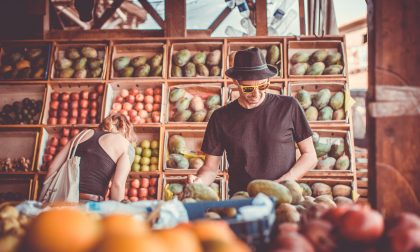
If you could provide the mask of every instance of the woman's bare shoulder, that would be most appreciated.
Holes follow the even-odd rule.
[[[124,146],[128,146],[130,143],[127,139],[120,134],[116,133],[108,133],[110,134],[106,134],[105,137],[114,144],[116,144]]]

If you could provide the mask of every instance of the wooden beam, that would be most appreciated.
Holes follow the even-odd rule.
[[[256,3],[255,17],[256,25],[256,35],[259,36],[267,36],[268,32],[267,21],[267,0],[257,0]]]
[[[110,8],[106,9],[105,11],[99,19],[95,21],[92,28],[95,29],[100,29],[105,23],[116,11],[121,5],[124,1],[125,0],[114,0]]]
[[[299,0],[299,17],[300,31],[300,35],[306,35],[307,33],[306,29],[305,16],[305,8],[304,3],[305,5],[305,0]]]
[[[186,37],[186,0],[171,0],[169,1],[165,1],[165,37]]]
[[[217,30],[217,28],[230,13],[233,10],[228,7],[226,7],[220,14],[212,23],[209,27],[208,30],[210,30],[210,33],[213,33],[216,28]]]
[[[139,0],[139,1],[142,6],[152,17],[161,28],[164,29],[164,25],[165,25],[164,21],[153,7],[147,0]]]
[[[85,31],[81,30],[57,31],[58,30],[48,32],[45,39],[58,39],[56,40],[66,39],[70,41],[73,40],[83,40],[81,39],[87,40],[91,39],[92,40],[105,40],[111,38],[128,38],[151,37],[163,37],[163,30],[124,30],[118,29],[120,30],[91,30]]]
[[[205,30],[187,30],[187,37],[193,37],[206,38],[211,36],[212,31],[209,29]]]

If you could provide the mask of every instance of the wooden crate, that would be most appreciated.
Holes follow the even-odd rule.
[[[235,84],[232,83],[228,85],[225,98],[226,104],[231,102],[237,99],[240,95],[239,90]],[[266,92],[267,93],[278,95],[283,95],[284,93],[284,83],[280,82],[273,82],[273,80]]]
[[[51,49],[51,43],[43,41],[35,41],[31,42],[5,42],[1,43],[0,48],[0,60],[1,64],[3,70],[7,60],[5,58],[7,53],[17,51],[22,51],[24,54],[27,53],[29,49],[39,48],[43,50],[41,55],[44,59],[41,65],[38,69],[42,72],[40,77],[18,78],[19,77],[7,79],[3,75],[1,70],[0,73],[0,81],[23,81],[46,80],[48,77],[48,73],[50,64],[49,64]],[[40,58],[38,57],[31,62],[31,66],[36,63],[36,61]],[[25,54],[24,59],[29,59]],[[31,71],[31,75],[34,73]]]
[[[240,50],[244,50],[251,47],[254,47],[262,49],[268,49],[269,46],[275,45],[279,47],[280,56],[279,57],[279,62],[274,66],[278,68],[278,75],[271,78],[283,78],[283,43],[278,40],[279,41],[265,42],[229,42],[227,51],[228,50],[226,59],[227,69],[233,67],[235,53]]]
[[[108,55],[108,47],[106,43],[90,42],[84,43],[56,43],[53,48],[53,52],[51,62],[51,67],[50,76],[51,80],[71,81],[76,80],[82,81],[91,80],[98,80],[105,79],[107,66],[109,62]],[[65,57],[65,51],[70,48],[75,48],[80,49],[86,46],[88,46],[96,49],[98,53],[98,58],[103,59],[102,72],[100,78],[88,78],[90,77],[82,78],[64,78],[56,77],[56,70],[55,68],[56,60]]]
[[[104,103],[104,118],[110,114],[112,110],[112,105],[115,99],[120,93],[123,88],[128,90],[133,88],[138,90],[143,93],[145,89],[149,88],[160,89],[161,91],[161,101],[159,102],[160,106],[160,121],[156,123],[150,122],[145,123],[155,125],[159,125],[163,122],[164,110],[165,105],[166,89],[163,83],[158,81],[154,82],[131,82],[115,81],[106,85],[106,91]],[[134,125],[139,125],[143,123],[137,124],[139,123],[134,123]]]
[[[318,178],[302,177],[304,178],[298,180],[297,182],[301,183],[305,183],[309,185],[310,186],[313,184],[318,182],[327,184],[328,185],[332,188],[336,185],[340,184],[343,185],[347,185],[352,187],[352,192],[351,199],[356,202],[359,197],[357,190],[358,190],[357,185],[352,179],[344,179],[324,178]]]
[[[30,129],[2,129],[0,132],[1,145],[0,146],[0,159],[2,160],[8,158],[17,159],[23,156],[31,161],[29,168],[29,172],[33,171],[35,166],[37,157],[36,152],[38,148],[38,141],[40,134],[38,130]],[[1,173],[3,173],[3,168],[5,167],[0,167]],[[5,172],[8,173],[14,173],[16,172]]]
[[[136,146],[140,146],[140,143],[144,140],[149,140],[150,142],[154,140],[158,141],[159,145],[158,151],[159,149],[157,168],[155,171],[134,171],[133,165],[132,168],[131,174],[145,174],[149,173],[151,174],[158,173],[163,170],[162,169],[162,156],[161,154],[163,150],[163,129],[159,128],[159,126],[157,127],[136,127],[134,128],[136,136],[137,136]],[[142,155],[144,150],[142,148]]]
[[[212,95],[220,95],[221,101],[221,105],[224,105],[223,97],[224,97],[223,89],[223,85],[218,83],[202,83],[200,84],[188,84],[174,85],[168,86],[168,91],[165,93],[167,94],[166,99],[165,119],[165,123],[169,124],[188,125],[194,125],[203,126],[207,125],[207,122],[176,122],[171,120],[172,116],[176,113],[175,103],[171,103],[169,99],[170,97],[169,95],[173,89],[179,88],[185,90],[189,93],[191,98],[194,96],[200,96],[205,103],[205,99]],[[209,108],[205,107],[206,111]]]
[[[167,184],[175,183],[186,184],[187,179],[188,179],[187,175],[174,175],[166,174],[163,176],[163,180],[161,194],[162,192],[161,198],[162,200],[166,200],[165,195],[165,188]],[[219,196],[221,200],[225,200],[226,198],[226,187],[225,179],[222,177],[216,177],[215,181],[213,182],[219,184]]]
[[[48,125],[48,121],[50,108],[51,97],[51,93],[55,91],[60,93],[65,92],[69,93],[82,91],[97,92],[96,90],[97,86],[102,86],[105,84],[97,83],[74,83],[70,84],[60,83],[54,83],[56,84],[48,85],[47,88],[44,103],[44,107],[43,118],[41,123],[44,125]],[[104,95],[99,93],[97,101],[98,102],[96,110],[98,115],[99,120],[94,124],[81,124],[77,123],[72,126],[78,125],[76,126],[84,126],[88,127],[93,125],[95,126],[100,123],[103,118],[103,113]],[[73,125],[68,123],[63,125],[58,124],[53,126],[71,126]]]
[[[148,178],[157,178],[156,187],[156,193],[155,197],[153,197],[154,199],[161,200],[162,192],[162,183],[163,185],[162,178],[162,174],[136,174],[130,173],[130,174],[127,179],[126,186],[127,190],[128,188],[129,190],[131,181],[135,179]]]
[[[296,96],[299,90],[303,90],[307,91],[311,95],[315,94],[323,89],[329,89],[332,96],[339,92],[344,92],[344,109],[346,116],[344,120],[340,120],[308,121],[312,124],[327,125],[333,123],[342,123],[349,124],[349,119],[351,107],[350,95],[350,91],[347,84],[344,82],[288,82],[288,95],[296,98]]]
[[[111,55],[112,60],[109,65],[111,66],[109,71],[110,75],[109,79],[139,80],[140,79],[159,79],[166,78],[167,74],[167,48],[166,44],[162,43],[134,43],[128,44],[114,44],[112,48],[112,57]],[[119,76],[118,72],[115,71],[113,65],[114,60],[120,57],[128,57],[133,58],[139,56],[144,56],[149,59],[155,55],[161,53],[162,55],[162,75],[157,77],[150,76],[146,77],[125,77]]]
[[[0,99],[0,108],[3,108],[7,104],[12,105],[15,101],[21,102],[26,98],[38,100],[44,103],[45,97],[46,84],[40,85],[33,85],[29,84],[21,85],[16,85],[10,84],[12,85],[0,85],[0,92],[2,99]],[[42,108],[40,112],[34,119],[34,124],[40,124],[42,117]],[[42,106],[43,109],[46,106]]]
[[[193,78],[214,79],[219,79],[223,77],[225,69],[225,64],[223,59],[225,58],[225,53],[223,49],[223,42],[213,41],[207,42],[198,42],[172,43],[169,56],[169,61],[168,78],[175,79],[189,79]],[[218,49],[221,50],[222,56],[219,65],[221,72],[220,76],[210,76],[204,77],[206,76],[194,77],[173,77],[171,73],[173,65],[174,65],[173,61],[173,57],[176,53],[183,49],[187,49],[190,51],[192,56],[193,56],[198,52],[202,51],[207,52]]]
[[[20,176],[16,175],[8,175],[6,176],[0,176],[0,202],[15,201],[22,201],[32,199],[33,190],[32,192],[34,180],[33,176],[27,177]]]
[[[312,41],[289,41],[288,46],[287,57],[288,65],[287,69],[289,78],[317,79],[325,79],[342,78],[346,77],[347,69],[347,60],[344,48],[344,42],[337,40],[324,41],[314,40]],[[344,66],[341,74],[333,75],[291,75],[290,72],[292,65],[290,62],[291,57],[297,52],[303,52],[312,53],[319,49],[325,49],[331,52],[340,52],[342,56],[341,60]]]

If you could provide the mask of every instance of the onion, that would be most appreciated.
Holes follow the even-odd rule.
[[[390,250],[392,252],[405,252],[416,251],[420,250],[420,228],[412,228],[406,229],[402,228],[393,229],[397,232],[392,232],[392,233],[388,235],[389,240]]]
[[[420,228],[420,217],[412,213],[401,213],[396,216],[395,217],[390,219],[387,223],[387,228],[389,231],[396,228],[401,228],[405,229],[414,228]]]
[[[332,208],[327,211],[322,217],[322,219],[324,219],[330,222],[334,225],[337,225],[340,219],[346,212],[352,208],[352,206],[350,205],[340,205],[335,208]]]
[[[294,232],[294,233],[298,232],[299,227],[297,223],[283,223],[279,225],[277,231],[279,235],[290,233]]]
[[[329,222],[324,220],[311,220],[303,227],[301,233],[311,242],[315,249],[319,252],[326,252],[335,251],[336,247],[336,242],[333,235],[332,231],[334,226]]]
[[[278,235],[275,241],[275,249],[274,247],[272,251],[280,251],[280,249],[285,250],[297,252],[315,252],[314,248],[313,247],[309,241],[305,239],[306,238],[298,233],[287,233],[289,234]]]

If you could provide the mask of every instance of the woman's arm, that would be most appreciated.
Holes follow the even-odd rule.
[[[112,201],[113,200],[120,201],[124,199],[125,191],[125,184],[129,173],[131,169],[131,164],[129,156],[129,146],[126,146],[126,150],[120,157],[117,162],[117,165],[115,173],[113,179],[112,178],[111,193],[110,197]]]
[[[74,138],[69,141],[68,142],[64,147],[54,158],[50,164],[48,168],[48,172],[46,178],[46,179],[50,177],[58,168],[60,168],[66,159],[72,142],[73,142]]]

